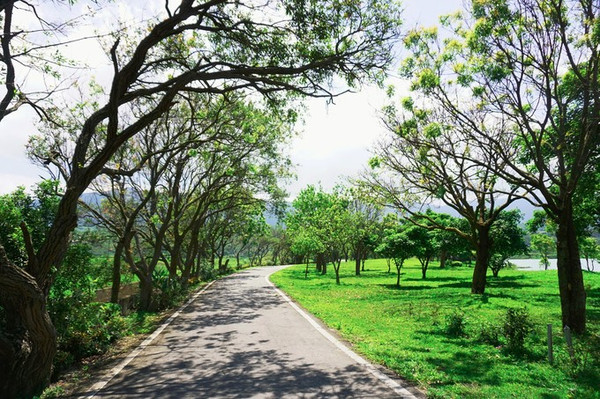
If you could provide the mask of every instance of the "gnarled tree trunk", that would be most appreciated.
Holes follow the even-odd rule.
[[[0,245],[0,306],[4,309],[6,317],[6,330],[0,332],[0,397],[8,399],[12,398],[31,397],[38,393],[48,384],[52,369],[52,363],[56,350],[56,333],[47,311],[45,295],[33,277],[24,270],[14,265],[7,258],[4,250]]]

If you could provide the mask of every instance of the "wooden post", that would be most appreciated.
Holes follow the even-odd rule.
[[[547,327],[547,332],[548,352],[548,360],[551,365],[553,364],[553,350],[552,331],[552,324],[548,324]]]

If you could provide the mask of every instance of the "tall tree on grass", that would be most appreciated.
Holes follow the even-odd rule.
[[[413,87],[437,108],[443,109],[453,123],[470,128],[470,141],[495,152],[503,167],[481,161],[480,165],[512,186],[529,187],[528,200],[544,209],[557,226],[557,262],[563,324],[578,332],[584,332],[586,323],[586,296],[581,268],[573,201],[583,176],[592,171],[594,165],[591,161],[598,151],[600,120],[600,58],[598,51],[600,40],[600,5],[594,0],[474,0],[467,15],[443,19],[452,32],[442,42],[432,32],[408,34],[412,55],[405,62],[416,82]],[[490,134],[488,127],[492,123],[502,127],[502,134]]]
[[[17,267],[0,247],[0,304],[6,316],[6,327],[0,334],[0,354],[5,370],[0,377],[0,394],[4,397],[31,396],[40,391],[49,380],[56,347],[56,335],[46,308],[46,300],[52,281],[53,270],[59,267],[68,245],[70,234],[77,225],[77,203],[79,197],[123,144],[162,116],[188,93],[226,94],[232,91],[263,94],[274,106],[287,100],[284,93],[315,96],[332,96],[330,83],[337,74],[353,85],[366,78],[378,78],[390,61],[393,42],[399,32],[399,6],[389,1],[343,2],[309,2],[294,0],[242,4],[238,1],[220,0],[201,2],[182,0],[175,3],[166,2],[163,14],[152,20],[146,28],[130,33],[121,32],[108,51],[113,69],[113,78],[102,99],[90,110],[83,113],[78,125],[62,127],[71,130],[75,138],[63,195],[55,218],[43,243],[37,252],[28,244],[28,262],[25,268]],[[130,104],[143,98],[145,107],[130,117]],[[49,150],[49,162],[53,152]]]
[[[424,228],[451,231],[469,241],[476,252],[476,261],[473,273],[471,292],[482,295],[485,291],[492,239],[490,229],[501,212],[527,191],[518,186],[507,184],[495,174],[491,168],[503,169],[507,162],[496,150],[473,141],[470,127],[454,123],[449,112],[442,108],[437,109],[427,101],[423,101],[423,106],[419,107],[412,98],[404,98],[402,102],[402,111],[393,106],[386,107],[384,120],[389,130],[389,136],[375,147],[376,156],[370,161],[371,170],[364,173],[359,184],[367,187],[379,195],[381,201],[398,209],[412,222]],[[420,212],[422,208],[436,202],[441,202],[453,209],[468,222],[466,229],[447,223],[431,214]],[[498,136],[502,131],[501,126],[488,124],[489,134]],[[486,115],[474,114],[480,124],[486,125]],[[409,36],[406,41],[414,40],[413,36]]]

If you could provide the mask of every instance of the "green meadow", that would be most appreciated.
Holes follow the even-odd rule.
[[[422,280],[420,265],[416,259],[407,260],[402,271],[400,288],[396,287],[396,271],[393,265],[388,275],[385,259],[366,261],[366,271],[355,277],[353,261],[341,265],[341,285],[336,285],[332,269],[327,276],[318,274],[313,269],[305,279],[303,264],[288,268],[273,275],[270,279],[296,301],[335,330],[360,353],[374,362],[384,365],[423,390],[432,398],[600,398],[600,274],[584,272],[587,295],[588,330],[584,336],[574,336],[572,356],[566,344],[561,327],[561,314],[556,271],[531,271],[501,270],[498,278],[489,277],[485,295],[470,295],[471,268],[465,266],[441,269],[434,263],[429,269],[426,280]],[[548,359],[547,324],[553,324],[554,361],[551,365]]]

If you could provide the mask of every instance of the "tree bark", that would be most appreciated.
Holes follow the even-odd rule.
[[[490,249],[492,244],[490,234],[490,226],[478,226],[478,236],[476,252],[476,261],[473,273],[471,293],[474,294],[482,294],[485,292],[487,275],[488,263],[489,265]]]
[[[145,275],[143,279],[142,276],[137,276],[140,277],[140,310],[147,311],[151,310],[152,302],[152,297],[153,287],[151,275],[146,277]]]
[[[446,250],[442,250],[440,253],[440,268],[445,268],[448,254]]]
[[[112,278],[111,293],[111,303],[118,304],[120,290],[121,278],[121,264],[123,252],[123,248],[124,244],[121,239],[116,244],[115,252],[113,258]]]
[[[360,249],[359,251],[358,249],[355,254],[355,274],[356,276],[360,276],[361,272],[361,258],[362,258]]]
[[[557,264],[560,296],[561,300],[562,320],[563,326],[569,326],[571,330],[577,333],[584,333],[586,326],[586,294],[584,284],[579,251],[573,219],[573,211],[572,204],[569,200],[562,209],[558,217],[558,229],[556,234],[557,240]]]
[[[5,310],[6,318],[6,331],[0,331],[0,397],[8,399],[12,398],[31,397],[40,392],[48,384],[52,369],[52,361],[56,351],[56,333],[47,311],[46,306],[45,294],[33,277],[22,269],[9,262],[3,249],[0,245],[0,306]]]

